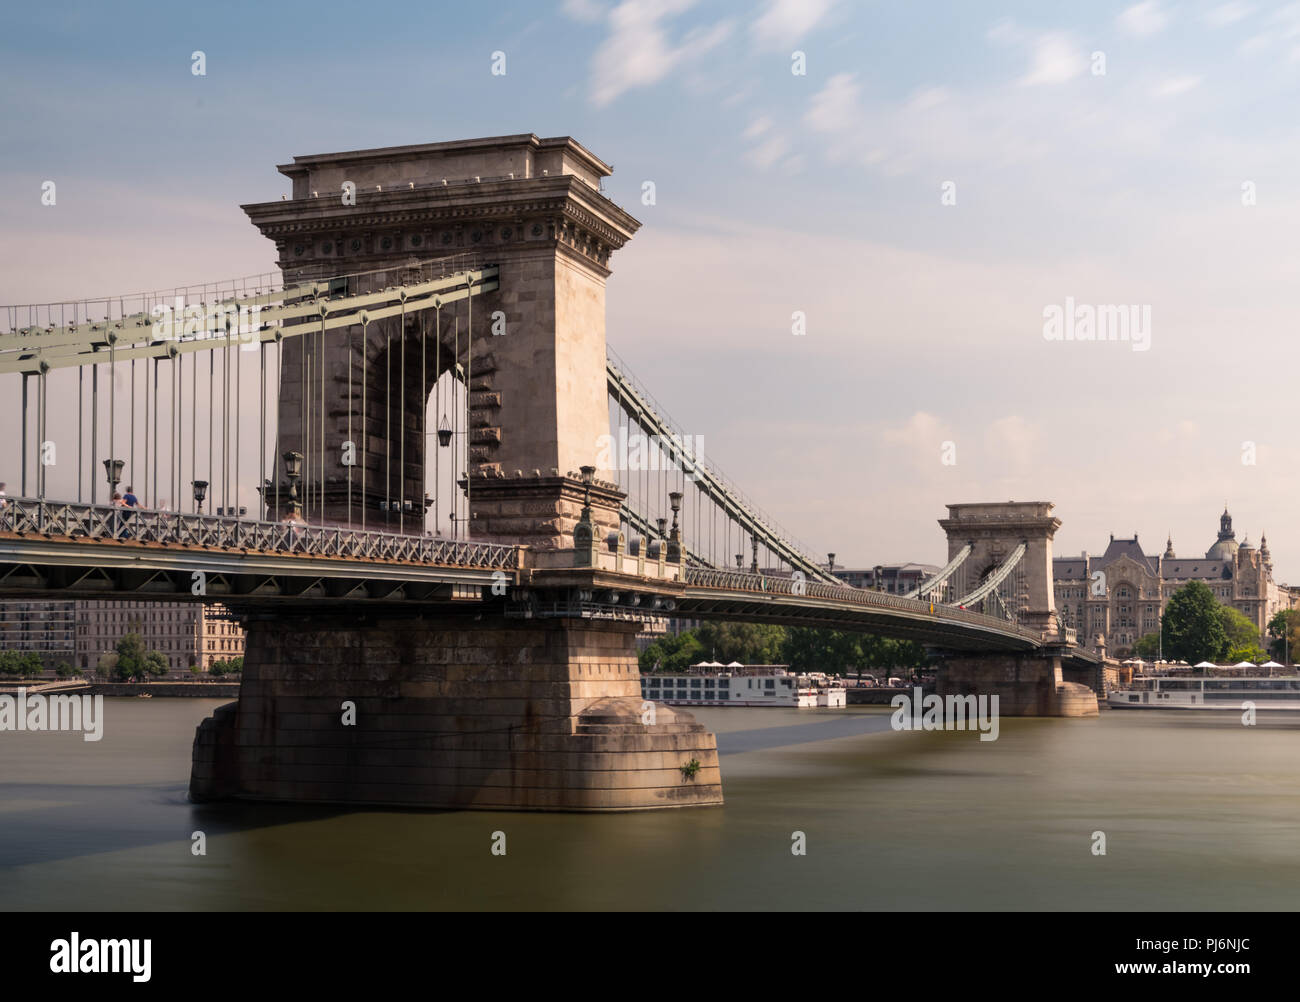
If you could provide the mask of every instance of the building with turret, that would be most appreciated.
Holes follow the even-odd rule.
[[[1083,552],[1080,557],[1056,557],[1053,562],[1055,604],[1060,622],[1076,630],[1081,645],[1119,657],[1128,657],[1140,636],[1160,630],[1160,618],[1171,595],[1193,579],[1206,583],[1220,603],[1241,611],[1264,635],[1269,620],[1278,611],[1296,607],[1296,596],[1285,585],[1275,582],[1266,536],[1262,535],[1258,549],[1247,540],[1237,543],[1230,513],[1224,508],[1217,537],[1202,557],[1178,557],[1170,537],[1161,556],[1147,556],[1135,535],[1130,539],[1112,537],[1101,556]]]

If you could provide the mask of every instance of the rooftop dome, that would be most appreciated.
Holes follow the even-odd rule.
[[[1220,529],[1216,541],[1206,553],[1206,560],[1234,561],[1238,547],[1232,527],[1232,519],[1225,505],[1225,509],[1220,520]]]

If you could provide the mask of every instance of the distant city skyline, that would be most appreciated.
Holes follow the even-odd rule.
[[[1034,4],[735,3],[570,0],[548,5],[503,2],[490,11],[383,4],[227,4],[220,19],[152,2],[111,9],[59,2],[14,10],[0,49],[8,72],[0,123],[13,141],[0,154],[0,302],[11,304],[128,292],[269,271],[275,254],[238,207],[289,191],[274,166],[301,154],[524,132],[573,136],[615,168],[607,194],[645,224],[613,261],[608,293],[608,340],[687,433],[705,436],[708,455],[778,520],[845,566],[939,560],[945,504],[967,501],[1052,500],[1063,523],[1054,552],[1075,555],[1113,534],[1201,549],[1226,500],[1241,536],[1268,533],[1278,580],[1300,582],[1300,537],[1290,516],[1300,471],[1290,412],[1300,148],[1291,118],[1300,70],[1300,8],[1293,4],[1119,2],[1046,9]],[[1049,340],[1044,312],[1068,303],[1150,311],[1150,342]],[[0,450],[0,477],[17,493],[12,435]],[[385,79],[348,73],[383,62]],[[53,180],[58,202],[42,205],[42,184]],[[807,334],[792,334],[793,314],[804,315]]]

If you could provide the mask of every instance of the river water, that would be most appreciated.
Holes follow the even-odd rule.
[[[192,805],[185,799],[194,726],[224,700],[107,699],[105,737],[95,744],[69,733],[0,732],[0,909],[134,910],[341,909],[1087,909],[1293,910],[1300,906],[1300,718],[1243,727],[1236,716],[1172,711],[1104,711],[1098,720],[1003,719],[997,741],[981,742],[975,732],[894,732],[886,709],[709,708],[695,715],[719,736],[726,806],[620,815],[355,810],[263,804]],[[206,856],[190,852],[195,830],[206,833]],[[793,832],[804,832],[806,855],[791,854]],[[505,832],[506,855],[490,852],[496,831]],[[1105,833],[1106,855],[1094,855],[1094,832]]]

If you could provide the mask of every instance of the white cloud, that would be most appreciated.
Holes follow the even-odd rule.
[[[564,0],[562,7],[563,12],[572,19],[587,23],[592,23],[602,20],[606,14],[606,10],[603,5],[592,0]]]
[[[769,131],[772,125],[772,120],[767,116],[763,115],[755,119],[746,129],[743,134],[745,138],[750,139],[756,138],[766,132]]]
[[[1016,23],[1013,19],[1004,17],[988,29],[986,33],[986,39],[1001,43],[1017,43],[1025,40],[1025,32]]]
[[[905,107],[905,111],[917,112],[924,111],[942,104],[948,100],[950,96],[949,92],[941,87],[929,87],[916,92],[909,99]]]
[[[1254,12],[1253,6],[1233,0],[1233,2],[1221,4],[1206,12],[1204,16],[1204,21],[1213,27],[1223,27],[1241,20]]]
[[[599,107],[606,106],[628,90],[657,83],[675,69],[716,47],[731,33],[731,23],[723,20],[707,28],[696,28],[686,34],[678,44],[671,43],[661,22],[689,8],[694,0],[625,0],[609,12],[610,35],[600,46],[592,60],[592,103]]]
[[[1200,76],[1181,76],[1168,79],[1160,83],[1153,92],[1155,97],[1165,98],[1177,96],[1197,87],[1201,81]]]
[[[817,25],[834,6],[834,0],[771,0],[764,12],[753,24],[753,34],[761,46],[774,48],[794,44]]]
[[[1124,10],[1116,19],[1120,28],[1127,33],[1138,36],[1145,36],[1157,33],[1166,27],[1169,19],[1167,15],[1155,0],[1146,0]]]
[[[772,135],[746,154],[747,159],[762,169],[767,169],[785,158],[790,149],[789,142],[779,135]]]
[[[1040,37],[1033,43],[1032,62],[1027,74],[1018,82],[1023,86],[1063,83],[1080,74],[1083,70],[1084,60],[1081,50],[1067,35],[1052,33]]]
[[[854,74],[842,73],[831,77],[823,88],[814,95],[810,102],[810,106],[804,117],[805,124],[819,132],[838,133],[856,128],[859,119],[858,98],[860,89],[856,82]]]

